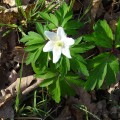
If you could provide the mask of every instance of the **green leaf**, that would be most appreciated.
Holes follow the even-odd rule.
[[[75,20],[70,20],[72,21],[68,21],[65,25],[64,28],[65,30],[70,29],[78,29],[83,26],[83,23],[80,22]]]
[[[97,56],[96,56],[92,59],[90,59],[87,61],[88,65],[87,65],[89,69],[95,68],[96,67],[102,63],[107,62],[106,60],[110,58],[109,57],[112,55],[110,53],[106,52],[107,53],[102,53]]]
[[[66,35],[74,35],[78,34],[78,30],[74,29],[70,30],[72,29],[67,29],[64,31],[68,34]]]
[[[49,85],[48,89],[49,89],[50,94],[57,104],[58,103],[60,102],[61,91],[60,88],[59,78],[56,80],[55,80],[53,84]]]
[[[31,38],[31,36],[25,35],[21,40],[20,38],[20,42],[23,42],[24,43],[30,40]]]
[[[83,63],[86,64],[86,61],[85,60],[81,55],[77,54],[71,53],[72,57],[72,59],[74,59]]]
[[[42,74],[36,74],[37,79],[38,78],[47,79],[52,78],[56,76],[56,73],[48,71],[46,73]]]
[[[74,96],[75,95],[75,91],[72,87],[72,85],[71,85],[66,81],[64,80],[66,79],[64,79],[60,81],[61,95],[62,96],[64,97],[65,95]]]
[[[85,87],[87,90],[93,90],[96,86],[96,88],[100,88],[103,84],[103,82],[104,82],[106,86],[112,84],[110,83],[114,83],[116,79],[116,75],[118,74],[119,70],[119,64],[118,60],[113,54],[109,53],[102,53],[90,60],[88,60],[88,67],[90,70],[91,71],[87,81]]]
[[[43,43],[44,41],[44,40],[41,35],[40,35],[37,33],[31,31],[27,33],[29,34],[25,36],[20,40],[20,41],[24,43],[26,42],[26,45],[31,45],[39,43]]]
[[[35,54],[31,52],[30,54],[29,52],[26,62],[27,65],[34,61]]]
[[[77,59],[75,58],[77,57],[73,57],[73,59],[71,59],[71,67],[73,70],[77,70],[81,72],[86,76],[89,76],[89,72],[88,72],[87,68],[84,63],[80,61],[81,58],[79,56],[79,60]],[[82,60],[83,60],[83,59],[82,58]]]
[[[113,42],[113,36],[112,31],[106,21],[105,20],[101,21],[103,20],[99,21],[95,24],[94,28],[94,32],[90,35],[85,35],[84,38],[85,40],[91,42],[89,41],[94,41],[94,43],[98,46],[108,48],[112,48]]]
[[[29,46],[37,44],[43,43],[43,40],[39,38],[33,38],[33,39],[28,41],[28,42],[25,43],[25,46]]]
[[[32,37],[39,38],[43,39],[42,38],[41,35],[35,32],[31,31],[27,33],[29,34],[28,35]]]
[[[35,52],[34,62],[36,62],[36,61],[39,57],[43,49],[43,46],[38,47],[40,48]]]
[[[44,34],[44,29],[41,23],[37,22],[36,25],[36,29],[39,34],[44,38],[42,39],[45,39]]]
[[[107,71],[107,63],[106,62],[99,65],[91,71],[87,81],[85,85],[85,89],[88,90],[93,90],[97,84],[98,89],[99,88],[100,88],[105,78]]]
[[[97,78],[97,85],[96,86],[97,88],[100,88],[101,87],[105,79],[105,77],[107,73],[107,64],[106,63],[102,63],[99,68],[101,70],[100,72],[98,71],[98,74],[100,74],[100,76],[98,76],[99,78]],[[101,72],[101,71],[103,71]],[[102,69],[103,68],[103,69]],[[97,75],[96,75],[97,76]]]
[[[36,45],[27,46],[24,50],[27,52],[30,52],[35,50],[39,48],[41,45],[42,44],[38,44]]]
[[[51,20],[53,21],[51,21],[57,28],[58,26],[58,20],[56,16],[52,14],[50,14]]]
[[[84,53],[89,50],[93,49],[95,47],[92,43],[88,42],[84,42],[80,44],[72,47],[70,50],[72,51],[70,52],[77,53]]]
[[[51,23],[47,24],[48,29],[51,30],[55,29],[56,28],[55,24]]]
[[[107,69],[107,73],[105,79],[105,84],[104,85],[105,87],[110,85],[114,83],[115,83],[116,79],[116,74],[111,68],[109,64],[108,63]]]
[[[40,87],[46,87],[52,84],[53,82],[53,78],[51,79],[46,79],[41,82],[43,83],[40,83]]]
[[[106,77],[106,84],[107,86],[112,84],[113,83],[117,82],[116,81],[116,77],[119,71],[119,63],[117,58],[113,55],[111,55],[108,62],[108,69]]]
[[[118,58],[113,55],[111,55],[109,59],[109,62],[108,62],[112,70],[116,73],[120,72],[119,71],[119,63]]]
[[[85,82],[82,80],[81,80],[79,75],[73,74],[69,74],[65,77],[67,82],[72,85],[74,84],[78,86],[83,86]]]
[[[74,45],[72,46],[75,46],[79,44],[82,40],[82,37],[80,37],[76,39]]]
[[[17,6],[22,6],[22,1],[20,0],[15,0],[16,6],[19,7]]]
[[[116,46],[119,45],[120,47],[120,19],[119,19],[116,27],[115,36],[115,42]]]
[[[110,38],[110,40],[113,40],[113,35],[112,31],[110,27],[106,21],[107,20],[100,20],[102,21],[98,21],[94,28],[94,30],[98,33],[100,34],[98,34],[99,36],[102,35],[106,37],[107,38],[105,39]]]
[[[89,76],[89,73],[87,67],[81,62],[80,61],[78,65],[80,66],[78,66],[80,71],[86,76]]]
[[[67,22],[73,17],[73,15],[72,11],[69,11],[65,16],[62,22],[61,26],[64,27]],[[60,19],[59,16],[58,19]]]
[[[41,18],[43,18],[43,19],[48,21],[51,22],[51,19],[48,13],[44,12],[42,12],[38,13],[40,14]]]
[[[62,6],[63,12],[63,16],[65,16],[69,10],[69,9],[68,5],[64,2]]]
[[[63,56],[59,67],[60,67],[60,68],[61,73],[64,77],[65,73],[66,75],[69,70],[70,72],[70,62],[68,58]]]
[[[33,59],[32,63],[33,61],[32,66],[34,69],[33,69],[36,74],[39,74],[45,70],[48,66],[48,53],[44,53],[42,50],[41,53],[37,60],[36,61],[35,63]]]

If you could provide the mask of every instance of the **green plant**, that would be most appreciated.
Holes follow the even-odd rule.
[[[61,96],[70,95],[74,95],[75,93],[74,86],[81,86],[88,90],[99,89],[103,85],[108,86],[116,81],[116,76],[119,70],[119,64],[117,54],[117,50],[120,45],[119,39],[120,41],[120,36],[119,32],[120,26],[120,21],[119,19],[114,36],[111,29],[105,20],[101,20],[96,23],[94,27],[94,33],[73,39],[77,33],[80,27],[85,25],[78,20],[74,20],[72,11],[70,6],[63,2],[63,3],[54,13],[44,12],[39,12],[39,15],[44,22],[42,24],[39,22],[36,23],[36,27],[37,33],[32,31],[28,32],[28,35],[25,35],[20,41],[24,43],[26,47],[25,46],[25,51],[28,52],[28,56],[26,64],[31,64],[35,73],[35,76],[45,79],[40,85],[40,87],[45,87],[48,89],[49,93],[56,102],[60,102]],[[101,53],[96,56],[92,58],[87,59],[83,57],[87,51],[94,48],[95,46],[104,48],[108,49],[108,52]],[[48,42],[45,40],[49,40]]]
[[[88,60],[88,66],[90,75],[89,76],[85,85],[85,89],[89,90],[93,90],[94,88],[98,88],[98,89],[104,84],[105,87],[110,85],[116,81],[116,75],[118,74],[119,70],[118,48],[120,47],[120,41],[119,43],[120,37],[120,19],[117,24],[115,34],[113,34],[111,29],[109,25],[107,24],[106,20],[101,20],[97,22],[94,27],[94,32],[92,34],[84,36],[84,40],[94,42],[94,46],[95,45],[98,47],[106,48],[107,50],[107,52],[101,53],[93,58]]]
[[[43,25],[40,23],[36,23],[36,28],[38,33],[34,32],[28,32],[28,35],[24,36],[20,41],[24,43],[25,43],[26,48],[25,49],[26,52],[28,52],[28,58],[26,62],[28,64],[32,64],[33,69],[37,75],[34,76],[43,78],[45,80],[39,85],[42,87],[47,87],[49,92],[52,97],[56,102],[60,102],[60,97],[66,95],[74,95],[75,93],[74,89],[72,88],[73,84],[78,86],[81,85],[81,87],[84,83],[83,79],[82,81],[79,74],[83,74],[85,76],[89,76],[89,73],[86,66],[86,62],[80,53],[83,53],[90,49],[94,47],[93,45],[83,41],[81,37],[76,39],[75,41],[71,38],[65,37],[64,39],[69,40],[65,45],[68,44],[69,42],[70,46],[69,47],[70,53],[68,53],[72,55],[66,55],[64,51],[62,56],[56,61],[55,65],[52,60],[52,55],[54,59],[54,56],[50,53],[52,52],[44,52],[44,49],[47,38],[51,37],[52,40],[52,35],[63,34],[63,36],[66,36],[64,32],[64,30],[69,35],[75,36],[73,35],[76,34],[78,29],[83,25],[81,22],[73,20],[73,14],[71,8],[65,3],[63,3],[63,4],[59,9],[54,12],[54,14],[45,12],[40,12],[40,15],[43,20],[45,20],[45,24]],[[60,47],[62,48],[64,46],[63,42],[58,42],[54,43],[56,44]],[[56,31],[56,30],[61,32],[56,34],[56,33],[51,31]],[[70,45],[69,41],[70,40],[73,40],[72,45],[71,43]],[[59,41],[60,40],[55,38],[57,40],[55,41]],[[87,43],[88,44],[90,45],[88,47]],[[72,57],[72,59],[68,58]],[[48,35],[51,34],[50,36]],[[54,35],[53,38],[55,37]]]
[[[52,115],[51,115],[54,110],[53,108],[49,106],[49,103],[51,100],[47,93],[45,89],[40,89],[35,91],[33,91],[35,92],[31,94],[26,97],[27,102],[29,98],[29,101],[30,103],[27,105],[24,104],[25,100],[23,103],[21,101],[20,106],[23,106],[19,108],[19,111],[17,111],[17,116],[22,116],[24,119],[24,117],[28,117],[29,116],[30,118],[35,117],[36,117],[36,116],[41,118],[42,119],[50,118],[53,119]],[[32,101],[32,104],[29,104],[31,103]]]

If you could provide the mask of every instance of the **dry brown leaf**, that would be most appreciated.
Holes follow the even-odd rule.
[[[18,7],[14,7],[12,8],[3,10],[5,11],[0,11],[0,23],[7,24],[15,24],[18,19],[20,20],[21,18],[21,14],[22,13],[18,12]],[[26,14],[27,16],[29,12],[29,11],[33,9],[35,5],[36,4],[33,4],[29,5],[23,5],[22,7]]]
[[[21,95],[25,95],[29,93],[31,91],[38,87],[40,83],[41,83],[43,79],[35,79],[34,75],[29,75],[31,76],[23,77],[21,80],[21,84],[20,88],[21,92]],[[5,89],[4,89],[1,91],[2,95],[0,98],[1,98],[0,105],[1,106],[2,106],[7,102],[16,96],[18,89],[18,87],[20,83],[20,78],[17,79],[17,80],[8,87]]]
[[[11,7],[14,6],[15,6],[15,0],[3,0],[3,3],[10,5]]]
[[[15,0],[3,0],[3,3],[7,4],[12,7],[16,5]],[[31,0],[20,0],[22,1],[22,5],[28,5],[30,1]]]
[[[95,19],[97,12],[102,1],[103,0],[93,0],[91,11],[91,16],[94,20]]]

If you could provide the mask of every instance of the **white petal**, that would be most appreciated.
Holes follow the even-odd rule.
[[[58,27],[57,32],[57,34],[60,38],[61,39],[64,37],[66,37],[66,35],[63,28],[62,27]]]
[[[75,43],[74,39],[67,37],[65,37],[61,40],[64,42],[65,46],[70,46],[74,44]]]
[[[48,31],[45,31],[44,33],[47,38],[52,41],[55,41],[58,37],[56,33]]]
[[[44,45],[43,51],[46,52],[52,51],[54,43],[52,41],[48,41],[45,46]]]
[[[69,58],[71,58],[70,51],[68,47],[64,47],[66,48],[62,48],[62,54]]]
[[[56,46],[54,46],[53,51],[53,63],[57,63],[59,61],[61,54],[61,49],[63,48]]]

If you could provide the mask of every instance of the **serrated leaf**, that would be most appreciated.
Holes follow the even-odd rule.
[[[75,90],[71,87],[73,86],[69,86],[71,85],[67,82],[68,81],[62,80],[60,81],[61,95],[62,96],[68,95],[71,96],[75,95]]]
[[[76,39],[74,45],[73,46],[77,45],[81,42],[82,38],[83,37],[80,37]]]
[[[72,57],[72,59],[79,61],[85,64],[86,64],[86,61],[85,60],[81,55],[77,54],[71,53]]]
[[[105,79],[105,87],[110,85],[114,83],[115,83],[116,79],[116,74],[111,68],[109,64],[108,63],[107,69],[107,73]]]
[[[85,76],[89,76],[89,73],[86,66],[81,62],[78,62],[79,67],[78,65],[79,68],[78,68]]]
[[[61,65],[60,68],[61,73],[64,77],[65,73],[66,75],[67,73],[70,69],[70,62],[68,58],[63,56],[63,57],[60,64]]]
[[[44,38],[42,39],[45,39],[44,34],[44,29],[41,23],[37,22],[36,25],[37,32]]]
[[[85,88],[89,90],[93,90],[95,87],[100,88],[102,86],[103,82],[107,84],[104,85],[110,85],[110,84],[115,82],[116,76],[119,71],[119,64],[118,60],[113,54],[109,53],[104,53],[100,54],[92,59],[88,61],[88,67],[91,71],[89,77],[88,76],[88,81],[86,83]]]
[[[62,6],[63,12],[63,17],[66,15],[69,10],[69,9],[68,5],[64,2]]]
[[[88,90],[93,90],[96,86],[97,84],[97,88],[100,88],[105,78],[107,71],[107,63],[102,63],[99,65],[91,71],[87,81],[85,85],[85,89]]]
[[[20,40],[20,41],[24,43],[26,42],[26,45],[32,45],[38,43],[43,43],[44,41],[45,40],[41,37],[42,36],[37,33],[31,31],[27,33],[29,34],[25,36]]]
[[[37,75],[42,74],[43,74],[43,70],[44,72],[45,70],[48,66],[48,53],[43,53],[45,52],[41,51],[40,55],[36,61],[35,63],[33,58],[32,62],[31,60],[32,67],[34,71]],[[34,55],[34,57],[35,57],[35,56]]]
[[[55,24],[51,23],[47,24],[48,29],[51,30],[55,29],[56,28]]]
[[[56,16],[52,14],[50,14],[51,20],[53,21],[51,21],[57,28],[58,26],[58,20]]]
[[[56,73],[48,71],[46,73],[42,74],[36,74],[36,77],[39,78],[47,79],[52,78],[56,76]]]
[[[51,22],[51,19],[48,13],[44,12],[40,12],[39,15],[40,13],[41,18],[43,18],[43,19]]]
[[[83,42],[85,43],[82,43],[78,45],[74,46],[71,48],[71,52],[78,53],[84,53],[89,50],[93,49],[95,46],[92,44],[87,42]]]
[[[78,29],[84,25],[84,24],[80,22],[75,20],[70,20],[72,21],[68,21],[65,25],[64,27],[65,31],[67,29]]]
[[[112,55],[109,57],[109,61],[108,62],[112,70],[116,73],[120,72],[119,71],[119,65],[118,58],[113,55]]]
[[[36,45],[27,46],[24,50],[27,52],[30,52],[35,50],[39,48],[41,45],[42,44],[38,44]]]
[[[35,52],[34,62],[36,62],[36,61],[39,57],[43,49],[43,46],[38,47],[40,48]]]
[[[61,102],[60,101],[61,93],[60,87],[59,78],[56,80],[55,80],[53,84],[51,84],[48,88],[50,93],[52,97],[55,101],[57,103]]]
[[[29,53],[27,58],[26,63],[27,65],[31,63],[34,59],[35,55],[34,53]]]
[[[103,20],[99,21],[95,24],[94,28],[94,32],[90,35],[85,35],[84,38],[85,40],[91,42],[89,41],[94,41],[94,43],[98,46],[108,48],[112,48],[113,42],[113,34],[111,29],[105,20],[101,21]]]
[[[32,37],[39,38],[41,38],[42,39],[40,34],[39,34],[35,32],[32,31],[28,32],[28,35]]]
[[[87,68],[84,63],[74,57],[75,58],[71,59],[71,67],[73,70],[77,70],[81,72],[86,76],[89,76],[89,72],[88,72]],[[80,59],[80,58],[79,57],[79,59]]]
[[[107,73],[107,63],[102,63],[104,64],[101,64],[99,68],[101,71],[99,72],[98,70],[98,74],[102,74],[99,76],[97,77],[101,77],[97,79],[97,82],[96,87],[99,88],[101,87],[105,79],[105,77]],[[102,71],[104,72],[101,72]],[[96,76],[97,76],[97,75],[96,74]]]
[[[20,42],[23,42],[24,43],[30,40],[32,38],[30,36],[26,35],[21,39],[20,38]]]
[[[96,67],[102,63],[106,62],[107,58],[108,60],[109,58],[111,55],[112,54],[105,52],[107,53],[102,53],[97,56],[96,56],[93,58],[88,60],[87,62],[88,64],[87,65],[89,69],[95,68]]]
[[[106,85],[111,85],[111,84],[116,82],[116,77],[119,71],[119,63],[117,58],[113,55],[112,54],[109,58],[108,65],[108,69],[106,77]]]
[[[102,21],[98,21],[94,28],[94,30],[98,33],[100,34],[98,35],[102,35],[106,37],[106,39],[109,38],[112,40],[113,40],[113,35],[112,31],[110,27],[106,21],[107,20],[100,20]]]
[[[67,22],[73,17],[73,15],[72,11],[69,11],[65,16],[62,22],[61,26],[64,27]]]
[[[78,86],[83,86],[85,82],[86,81],[81,80],[79,75],[74,74],[72,75],[68,75],[65,77],[67,82],[72,85],[74,84]]]
[[[30,40],[24,44],[26,45],[24,46],[28,46],[33,45],[43,43],[43,39],[37,38],[32,38],[32,40]]]
[[[40,87],[46,87],[52,84],[53,82],[53,78],[51,79],[46,79],[41,82],[43,83],[40,83]]]

